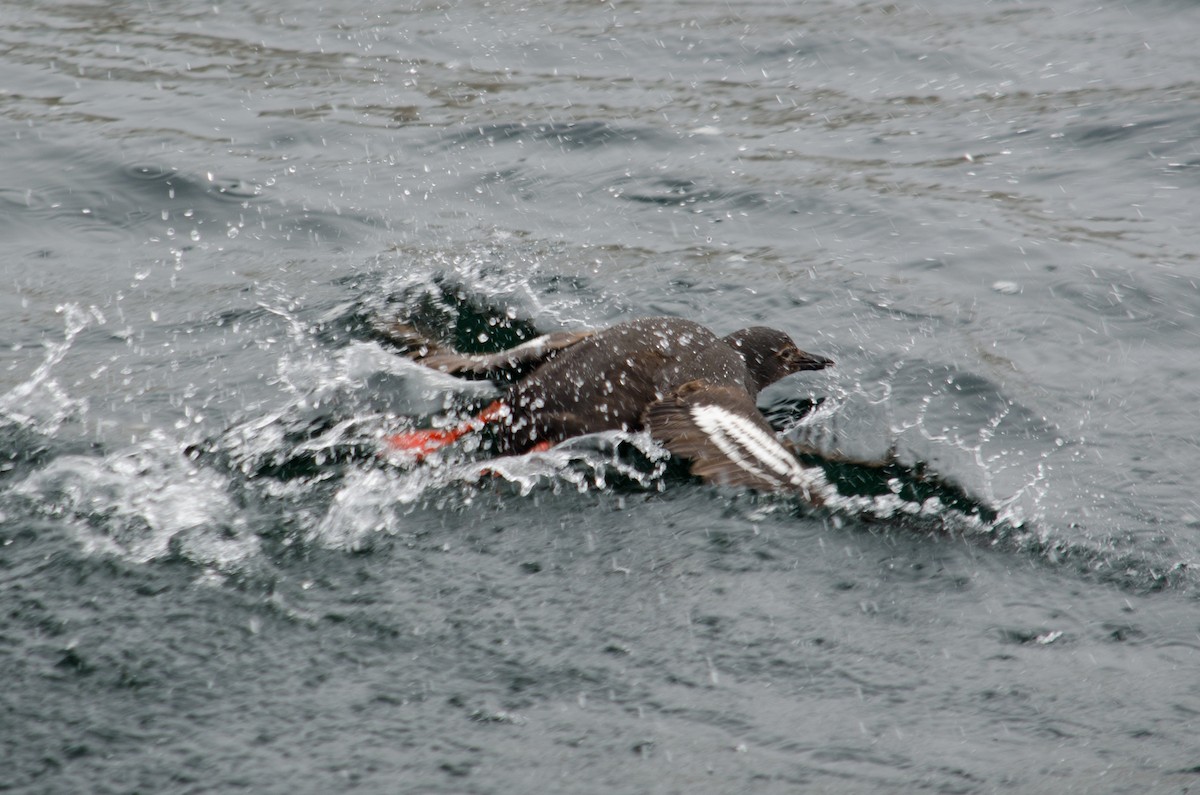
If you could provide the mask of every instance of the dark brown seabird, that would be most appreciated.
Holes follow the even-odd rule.
[[[403,327],[396,333],[409,358],[433,369],[461,377],[491,379],[507,391],[472,422],[450,430],[422,430],[389,436],[390,447],[423,456],[486,424],[495,432],[498,452],[506,454],[540,450],[572,437],[609,430],[645,430],[673,455],[690,461],[692,474],[714,484],[771,491],[797,491],[819,504],[825,481],[820,471],[803,467],[780,442],[754,402],[760,390],[790,374],[832,366],[832,360],[802,351],[785,332],[766,327],[750,327],[719,338],[704,326],[688,320],[662,317],[637,319],[594,332],[554,332],[492,355],[468,355],[442,349]]]

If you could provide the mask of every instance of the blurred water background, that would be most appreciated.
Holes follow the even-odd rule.
[[[1200,783],[1200,584],[1191,565],[1199,558],[1200,234],[1200,7],[1182,0],[1129,4],[764,2],[311,2],[9,2],[0,3],[0,568],[0,790],[15,792],[1185,792]],[[644,439],[597,439],[498,467],[492,479],[464,460],[401,468],[373,455],[378,435],[447,410],[448,382],[398,360],[376,330],[386,319],[425,311],[472,335],[488,311],[538,330],[599,326],[648,313],[688,316],[723,333],[752,323],[777,326],[839,366],[774,386],[761,400],[793,440],[829,455],[891,462],[882,487],[824,512],[778,497],[723,493],[665,473]]]

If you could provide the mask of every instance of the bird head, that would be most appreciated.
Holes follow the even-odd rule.
[[[756,390],[760,390],[788,375],[802,371],[819,370],[834,364],[833,360],[801,350],[786,333],[772,328],[759,326],[738,330],[726,336],[723,340],[740,354],[745,361]]]

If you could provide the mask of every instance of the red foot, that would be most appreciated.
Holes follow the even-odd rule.
[[[431,453],[456,441],[463,434],[457,429],[424,429],[395,434],[385,437],[385,441],[391,449],[412,454],[419,460]]]
[[[503,419],[511,415],[511,411],[507,405],[501,401],[497,400],[492,403],[482,410],[476,419],[483,424]]]
[[[429,454],[453,443],[466,434],[480,429],[487,423],[501,420],[511,415],[509,407],[501,401],[495,401],[488,406],[474,419],[454,428],[446,429],[422,429],[399,433],[385,437],[385,442],[391,449],[411,454],[419,461]],[[535,447],[540,450],[548,449],[548,444],[544,447]]]

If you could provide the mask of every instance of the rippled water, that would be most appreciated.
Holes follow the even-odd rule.
[[[1194,5],[984,4],[445,2],[394,7],[364,1],[337,5],[5,3],[0,29],[0,274],[0,542],[1,788],[19,792],[640,791],[1182,792],[1196,786],[1200,667],[1200,509],[1191,476],[1200,468],[1196,206],[1200,206],[1200,70]],[[466,448],[416,468],[376,456],[380,434],[441,419],[471,389],[397,359],[379,328],[414,311],[442,321],[466,343],[493,346],[515,330],[593,327],[650,313],[688,316],[721,332],[756,323],[777,326],[839,366],[772,386],[760,402],[789,439],[826,462],[845,497],[833,510],[702,487],[681,475],[645,437],[605,435],[525,458],[481,463]]]

